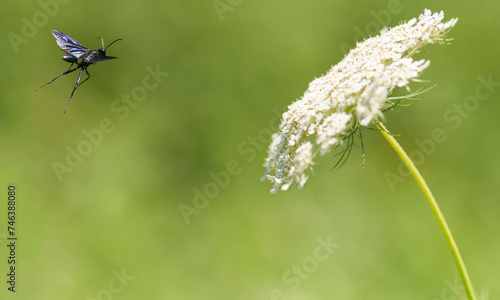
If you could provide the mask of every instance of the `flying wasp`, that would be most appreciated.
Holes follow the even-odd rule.
[[[41,88],[51,83],[61,76],[68,74],[78,69],[81,69],[79,75],[70,97],[64,113],[67,111],[74,93],[78,87],[90,78],[90,75],[87,69],[87,67],[98,62],[114,59],[118,57],[106,56],[106,51],[109,46],[118,41],[123,41],[123,39],[117,39],[109,44],[105,49],[104,42],[102,37],[100,38],[102,43],[102,48],[97,50],[91,50],[82,45],[67,35],[57,30],[52,30],[52,34],[56,39],[57,44],[61,50],[69,54],[61,56],[63,60],[71,64],[67,71],[63,72],[47,83],[37,89],[37,91]],[[80,83],[83,71],[89,76]],[[71,69],[74,63],[77,67]]]

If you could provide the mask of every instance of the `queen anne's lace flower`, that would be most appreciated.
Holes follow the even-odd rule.
[[[445,34],[457,23],[456,18],[442,24],[444,12],[432,14],[427,8],[418,19],[413,19],[389,30],[385,27],[379,35],[368,39],[358,44],[346,57],[323,76],[312,81],[302,98],[289,106],[289,110],[283,114],[279,132],[273,135],[273,139],[269,149],[269,155],[264,166],[268,169],[265,176],[275,184],[271,191],[275,194],[279,189],[286,190],[294,183],[300,188],[304,186],[308,178],[308,174],[313,164],[313,158],[317,151],[323,156],[333,146],[341,144],[350,128],[366,126],[382,114],[381,109],[387,102],[389,93],[395,88],[407,86],[411,80],[419,76],[431,63],[427,60],[415,60],[411,58],[421,47],[434,42],[443,43]],[[311,138],[316,133],[316,139]]]

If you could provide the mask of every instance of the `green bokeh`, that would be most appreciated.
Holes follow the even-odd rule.
[[[433,61],[422,77],[438,85],[410,106],[386,113],[386,124],[409,153],[419,149],[417,141],[428,140],[437,127],[448,137],[425,156],[419,167],[434,193],[455,236],[477,292],[487,288],[490,299],[500,298],[498,267],[500,263],[499,143],[498,117],[500,110],[498,85],[467,114],[451,122],[443,114],[476,95],[481,76],[500,83],[498,30],[500,2],[408,1],[229,1],[234,7],[219,16],[212,1],[69,1],[59,4],[45,21],[44,12],[38,1],[7,1],[0,17],[0,56],[2,64],[0,75],[1,181],[4,194],[0,207],[0,274],[7,274],[6,222],[6,189],[14,183],[18,192],[18,292],[7,292],[6,275],[0,275],[1,299],[112,299],[174,299],[272,299],[273,290],[281,290],[290,299],[444,299],[455,295],[447,289],[459,276],[440,229],[416,183],[409,177],[391,187],[384,176],[389,172],[399,175],[400,160],[380,134],[374,131],[363,132],[366,164],[362,169],[361,151],[356,148],[345,166],[330,172],[337,158],[330,154],[316,160],[315,175],[304,189],[270,195],[271,183],[260,181],[274,115],[303,94],[311,80],[325,72],[344,57],[343,45],[351,45],[380,29],[418,16],[426,8],[445,11],[445,20],[458,16],[459,22],[449,35],[455,39],[447,46],[429,45],[417,56]],[[100,47],[99,35],[108,43],[119,37],[125,40],[109,48],[107,53],[120,59],[89,67],[92,77],[77,90],[67,115],[62,114],[78,74],[67,75],[36,92],[37,88],[68,67],[49,30],[58,29],[92,49]],[[329,237],[340,245],[293,289],[281,277],[313,256],[319,239]],[[82,131],[94,132],[106,118],[112,122],[112,132],[104,134],[75,167],[58,179],[53,168],[54,162],[66,164],[68,150],[83,147],[88,140]],[[112,111],[112,103],[140,90],[149,68],[157,68],[169,74],[125,115]],[[209,203],[186,222],[178,209],[181,204],[192,206],[196,191],[210,194]],[[9,40],[10,32],[22,36],[23,24],[37,15],[38,30],[16,47]],[[124,286],[115,276],[123,270],[131,276]],[[398,12],[380,20],[389,5],[397,5]],[[220,174],[229,168],[234,172],[227,180]]]

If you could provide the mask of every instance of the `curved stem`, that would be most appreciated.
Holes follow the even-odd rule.
[[[440,210],[438,205],[425,181],[416,167],[409,157],[392,135],[390,135],[382,123],[377,122],[377,127],[398,154],[412,174],[423,192],[440,226],[452,253],[460,274],[467,295],[470,300],[476,300],[471,282],[464,263],[454,239],[443,215]]]

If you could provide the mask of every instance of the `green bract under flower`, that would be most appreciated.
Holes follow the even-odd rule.
[[[341,62],[334,66],[323,76],[313,80],[302,98],[289,106],[289,110],[283,114],[279,132],[274,134],[265,165],[267,171],[264,177],[273,182],[272,194],[280,190],[286,190],[293,184],[297,184],[300,189],[307,182],[309,172],[313,164],[313,159],[316,153],[325,154],[334,146],[341,144],[347,135],[352,132],[352,128],[358,128],[369,124],[382,114],[382,109],[388,100],[389,94],[394,88],[407,86],[411,80],[419,76],[431,63],[427,60],[414,60],[410,57],[428,43],[443,43],[445,34],[457,23],[456,18],[442,24],[444,13],[433,13],[427,9],[417,18],[390,29],[385,28],[378,36],[370,38],[358,44]]]

